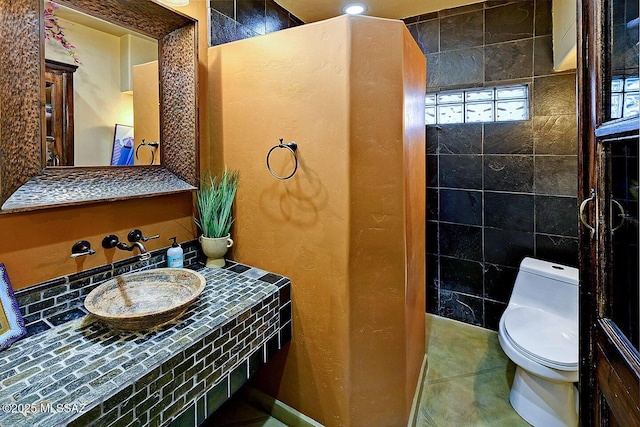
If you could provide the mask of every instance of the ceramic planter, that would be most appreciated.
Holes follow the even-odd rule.
[[[207,257],[206,266],[210,268],[222,268],[225,264],[224,256],[229,248],[233,245],[233,241],[230,237],[230,235],[218,238],[210,238],[201,235],[199,238],[203,252]]]

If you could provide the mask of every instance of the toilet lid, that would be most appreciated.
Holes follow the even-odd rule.
[[[512,342],[520,351],[539,363],[560,370],[578,370],[578,332],[577,323],[539,309],[527,307],[519,307],[509,311],[506,315],[504,323],[506,333]]]

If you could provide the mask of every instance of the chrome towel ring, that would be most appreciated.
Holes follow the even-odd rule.
[[[280,180],[285,180],[289,179],[294,176],[297,170],[298,166],[298,160],[296,152],[297,150],[297,143],[293,141],[288,143],[284,144],[282,138],[279,138],[280,143],[270,149],[266,157],[266,162],[268,170],[272,176]],[[295,165],[293,171],[289,175],[284,177],[280,176],[273,172],[269,160],[270,156],[274,150],[279,148],[286,149],[291,152],[293,156],[295,161]]]
[[[137,160],[140,160],[138,154],[139,149],[144,146],[149,148],[151,152],[151,160],[150,165],[154,165],[155,156],[155,152],[159,146],[159,143],[157,142],[146,143],[144,139],[142,139],[142,143],[136,148],[135,152],[135,156]]]

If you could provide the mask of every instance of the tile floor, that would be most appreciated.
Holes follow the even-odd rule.
[[[205,422],[203,427],[288,427],[283,423],[259,409],[247,403],[239,395],[242,393],[237,393],[223,405],[210,417]]]
[[[497,332],[488,330],[456,321],[427,314],[426,321],[426,338],[429,367],[425,378],[416,415],[415,427],[450,427],[454,426],[493,427],[507,427],[529,426],[513,409],[509,403],[508,396],[514,373],[515,366],[502,351],[498,341]]]
[[[444,318],[427,314],[426,319],[426,337],[429,366],[425,378],[415,418],[415,427],[497,427],[506,426],[510,427],[529,426],[513,409],[507,399],[515,368],[501,349],[496,332]],[[238,397],[234,397],[217,411],[208,421],[207,426],[234,427],[277,427],[286,425],[265,413],[249,405]]]

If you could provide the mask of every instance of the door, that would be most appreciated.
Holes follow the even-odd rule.
[[[638,0],[578,0],[578,53],[579,169],[579,195],[583,200],[580,206],[580,274],[581,284],[580,307],[580,417],[583,426],[640,426],[640,295],[639,290],[638,169],[639,121],[638,110],[638,35]]]
[[[74,166],[74,139],[73,74],[76,70],[77,66],[46,59],[45,68],[45,116],[46,132],[43,151],[44,155],[43,166]]]

